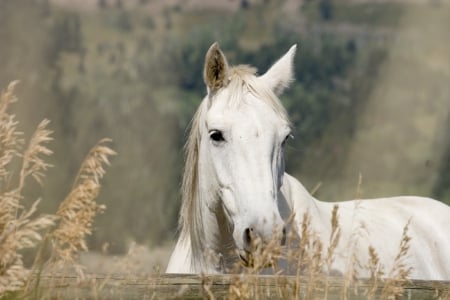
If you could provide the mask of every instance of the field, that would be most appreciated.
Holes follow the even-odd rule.
[[[21,83],[13,89],[21,100],[10,104],[3,118],[0,155],[6,159],[0,166],[2,205],[8,205],[6,220],[34,230],[23,246],[11,244],[11,261],[1,263],[3,277],[7,266],[16,266],[26,283],[37,267],[36,253],[45,266],[69,260],[68,272],[92,273],[141,275],[140,280],[164,270],[176,237],[177,216],[180,205],[179,186],[184,159],[182,150],[190,120],[205,91],[201,76],[204,53],[211,43],[218,40],[232,63],[251,63],[262,72],[293,43],[300,45],[296,61],[296,82],[282,99],[292,119],[295,138],[287,149],[287,169],[319,198],[327,201],[409,194],[433,197],[450,204],[450,84],[450,42],[447,29],[450,25],[450,3],[446,1],[364,1],[360,0],[336,1],[203,1],[115,1],[17,0],[0,3],[0,40],[5,41],[0,47],[0,89],[12,97],[8,84],[18,78]],[[76,198],[89,208],[81,214],[87,225],[64,235],[50,233],[62,226],[63,204]],[[85,175],[92,179],[84,191],[89,197],[73,198]],[[95,170],[86,171],[86,154],[106,151],[104,156],[95,154]],[[179,279],[192,281],[201,293],[207,293],[202,277]],[[213,282],[223,282],[228,293],[235,282],[230,276]],[[148,284],[176,280],[155,274]],[[12,144],[2,136],[11,137],[11,130],[17,133]],[[73,238],[59,245],[54,239]],[[118,282],[111,278],[111,289]],[[1,227],[2,236],[10,232]],[[330,13],[325,3],[332,3]]]

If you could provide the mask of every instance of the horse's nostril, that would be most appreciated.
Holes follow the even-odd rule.
[[[251,227],[244,229],[243,239],[244,245],[244,249],[247,251],[251,251],[252,243],[252,241],[254,237],[254,229]]]

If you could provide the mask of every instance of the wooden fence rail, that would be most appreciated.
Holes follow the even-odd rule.
[[[372,299],[380,299],[387,294],[394,295],[396,286],[388,281],[380,281],[375,284],[369,280],[359,280],[355,283],[348,285],[342,277],[331,277],[315,278],[288,276],[215,275],[211,276],[183,275],[160,275],[142,276],[124,275],[118,274],[110,275],[88,274],[85,279],[80,280],[77,276],[59,275],[43,275],[39,277],[37,298],[49,299],[225,299],[230,298],[269,299],[367,299],[373,295]],[[398,299],[450,299],[450,282],[413,280],[403,285],[403,295]]]

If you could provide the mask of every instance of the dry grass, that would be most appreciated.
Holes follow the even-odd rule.
[[[383,288],[381,298],[386,299],[399,299],[403,295],[404,291],[404,285],[409,281],[409,277],[412,271],[412,267],[407,265],[404,261],[408,254],[411,239],[408,234],[410,219],[406,225],[405,225],[399,247],[399,252],[395,258],[393,266],[388,275]]]
[[[104,139],[91,149],[81,166],[80,170],[74,182],[72,189],[68,195],[60,205],[56,213],[60,220],[59,226],[52,232],[50,237],[53,244],[53,256],[52,258],[53,262],[74,264],[77,259],[77,253],[80,251],[88,251],[85,238],[92,233],[92,224],[96,215],[103,212],[106,207],[95,202],[100,190],[100,180],[105,173],[104,165],[109,165],[109,157],[115,154],[111,149],[104,145],[110,140]]]
[[[44,120],[37,128],[25,150],[20,152],[24,142],[21,138],[22,134],[17,128],[18,122],[13,114],[9,113],[8,109],[11,103],[17,101],[13,91],[18,82],[12,82],[0,96],[0,181],[1,185],[0,204],[0,295],[10,292],[19,290],[24,284],[31,271],[24,266],[21,253],[25,249],[34,248],[42,239],[41,231],[52,227],[55,223],[57,217],[48,215],[40,216],[35,216],[39,199],[28,209],[20,203],[23,197],[22,192],[26,181],[30,176],[39,181],[42,179],[42,173],[50,166],[43,161],[42,156],[51,154],[51,152],[45,145],[50,139],[51,131],[47,130],[48,121]],[[22,164],[17,176],[10,170],[15,158],[22,159]]]
[[[102,140],[91,150],[82,164],[79,173],[69,194],[61,204],[55,215],[38,215],[37,211],[40,199],[36,200],[28,209],[24,204],[23,188],[31,178],[42,184],[45,172],[50,166],[44,159],[53,153],[46,145],[51,141],[52,131],[48,129],[49,120],[43,120],[37,127],[26,146],[22,137],[23,133],[18,130],[18,122],[14,114],[10,113],[10,105],[18,100],[13,93],[18,82],[14,81],[0,94],[0,297],[10,296],[29,297],[31,292],[36,296],[36,291],[32,291],[34,285],[32,280],[38,280],[38,276],[32,276],[56,265],[68,263],[75,267],[79,251],[87,250],[85,239],[92,231],[92,224],[96,215],[106,208],[95,203],[100,189],[100,180],[105,173],[104,166],[109,164],[109,156],[116,154],[104,144],[110,140]],[[32,267],[26,267],[23,262],[23,253],[24,249],[34,249],[38,250]],[[49,245],[52,254],[48,258],[45,254]],[[16,165],[20,166],[19,170],[14,170]]]
[[[268,260],[274,261],[278,259],[287,261],[287,273],[296,276],[296,281],[283,280],[286,270],[280,270],[274,265],[273,270],[279,277],[278,297],[293,299],[328,299],[332,297],[342,299],[350,299],[356,296],[364,297],[368,299],[398,299],[403,296],[405,284],[409,282],[409,278],[412,268],[405,264],[405,259],[408,255],[410,244],[410,238],[408,234],[409,223],[405,225],[399,247],[399,251],[389,272],[385,273],[386,266],[381,265],[376,249],[371,246],[367,249],[369,260],[362,264],[354,254],[350,258],[351,264],[345,274],[339,274],[343,283],[339,288],[330,286],[330,276],[335,276],[333,268],[337,248],[340,242],[341,232],[339,220],[339,208],[336,204],[332,209],[331,221],[331,231],[326,250],[318,235],[311,227],[311,216],[306,212],[303,216],[299,231],[292,230],[289,234],[286,249],[282,249],[279,243],[268,243],[264,248],[254,252],[253,261],[253,266],[244,270],[235,276],[228,293],[228,299],[270,299],[273,295],[265,292],[264,287],[258,286],[258,275]],[[365,282],[364,288],[359,287],[359,278],[358,273],[362,270],[368,271],[370,277]]]

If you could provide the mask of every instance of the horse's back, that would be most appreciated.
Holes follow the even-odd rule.
[[[404,196],[336,202],[324,202],[314,199],[298,181],[292,176],[285,174],[285,182],[282,191],[295,215],[296,222],[299,226],[303,221],[303,214],[309,213],[311,218],[311,226],[319,235],[324,245],[324,249],[327,249],[331,231],[331,223],[333,207],[338,206],[338,218],[341,235],[338,247],[335,253],[334,269],[344,274],[348,268],[354,253],[363,265],[369,262],[370,258],[369,248],[375,250],[384,268],[385,276],[389,276],[389,272],[395,263],[396,258],[400,251],[402,239],[408,239],[409,249],[404,258],[406,265],[412,268],[411,278],[420,279],[450,280],[450,215],[450,206],[433,199],[414,196]],[[362,270],[360,276],[371,276]]]
[[[357,226],[363,226],[367,236],[365,241],[361,241],[361,251],[367,251],[364,256],[368,258],[367,248],[371,245],[383,260],[389,262],[386,267],[394,263],[395,258],[399,254],[402,240],[410,238],[409,242],[409,250],[404,259],[412,269],[411,277],[418,279],[450,279],[450,241],[450,206],[436,200],[429,198],[413,196],[401,196],[385,198],[349,201],[340,203],[341,218],[353,218],[354,225],[352,230],[357,230]],[[352,233],[348,232],[349,239]],[[407,232],[404,231],[407,225]]]
[[[391,218],[395,220],[417,222],[439,225],[440,228],[450,229],[450,206],[431,198],[414,196],[398,196],[394,197],[371,199],[355,200],[342,202],[338,202],[340,208],[348,210],[355,214],[359,212],[381,217],[382,219]]]

